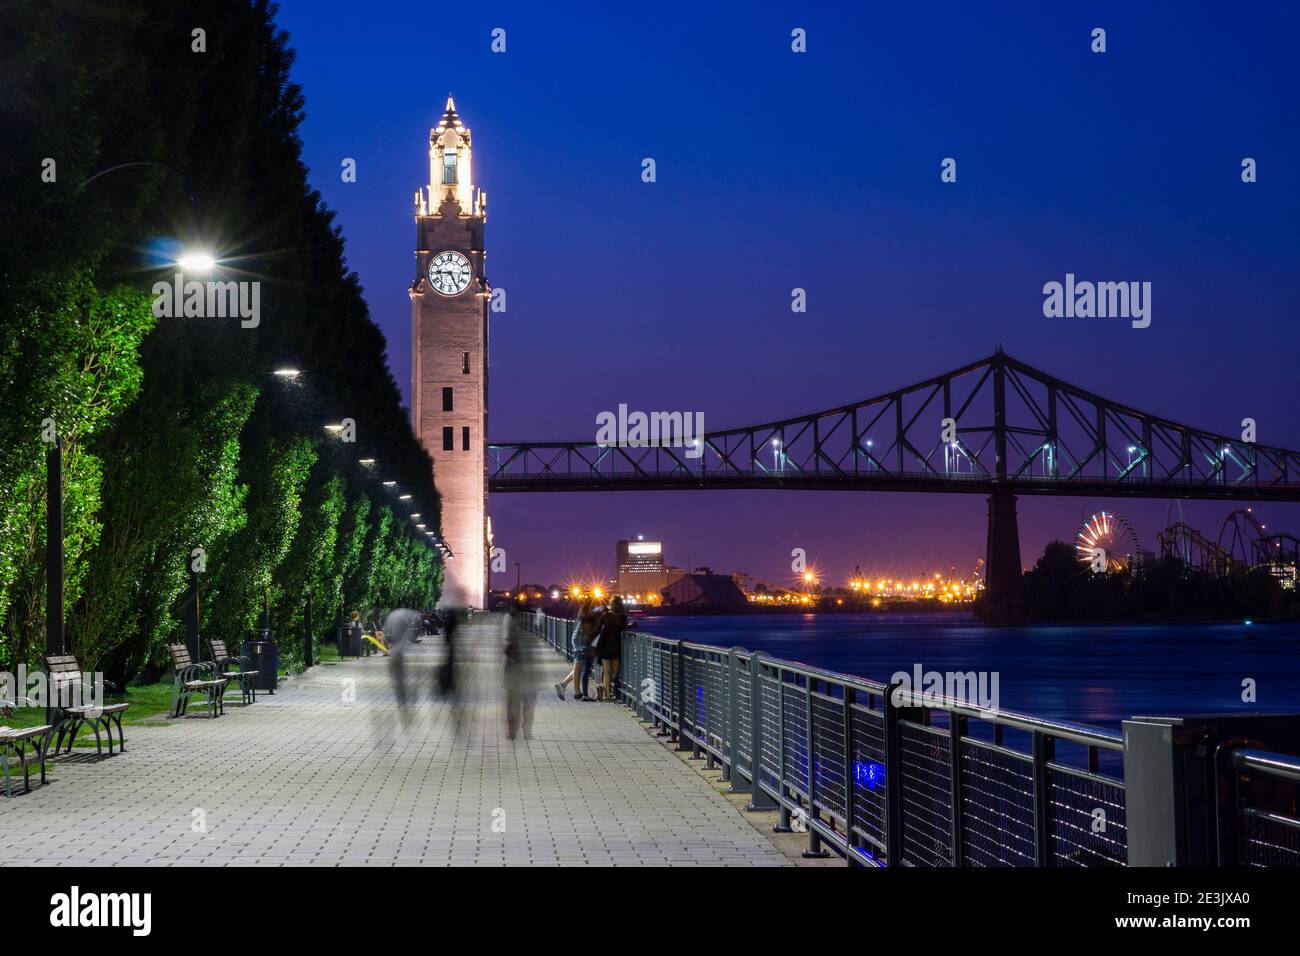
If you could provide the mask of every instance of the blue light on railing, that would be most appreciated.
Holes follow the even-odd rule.
[[[885,768],[883,764],[872,761],[854,762],[854,784],[872,791],[885,783]]]

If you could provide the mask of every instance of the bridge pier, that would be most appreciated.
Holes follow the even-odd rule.
[[[1024,623],[1024,602],[1015,495],[1009,492],[996,492],[988,497],[988,519],[984,599],[984,621],[991,625],[1016,625]]]

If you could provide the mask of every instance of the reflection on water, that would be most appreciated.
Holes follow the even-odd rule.
[[[1135,624],[991,628],[945,615],[793,614],[640,618],[638,629],[655,635],[728,647],[737,645],[778,657],[885,682],[897,670],[911,671],[915,663],[936,671],[998,671],[1001,708],[1053,719],[1080,721],[1118,730],[1121,719],[1135,715],[1211,713],[1215,712],[1300,713],[1300,624]],[[1255,680],[1257,704],[1242,702],[1242,681]]]

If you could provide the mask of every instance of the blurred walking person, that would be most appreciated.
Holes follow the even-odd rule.
[[[532,723],[537,687],[537,683],[533,660],[533,644],[522,639],[522,628],[510,614],[505,616],[504,668],[503,683],[506,696],[507,731],[509,739],[514,740],[521,731],[526,740],[531,739]]]
[[[419,617],[416,611],[405,609],[394,609],[384,621],[382,631],[390,651],[390,672],[402,727],[409,725],[411,717],[410,703],[407,685],[405,660],[407,649],[416,639],[419,626]]]
[[[435,676],[435,692],[449,706],[452,725],[455,732],[458,736],[465,722],[462,701],[457,644],[457,632],[462,623],[459,609],[450,606],[442,611],[442,630],[444,638],[445,652],[443,660],[437,668]]]

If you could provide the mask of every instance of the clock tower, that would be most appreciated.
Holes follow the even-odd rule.
[[[490,528],[486,510],[487,320],[490,287],[484,273],[485,193],[473,188],[470,130],[464,126],[449,95],[443,116],[429,134],[429,185],[415,193],[415,278],[409,290],[412,307],[412,426],[433,461],[434,482],[440,497],[443,539],[453,554],[447,559],[443,605],[486,607]]]

